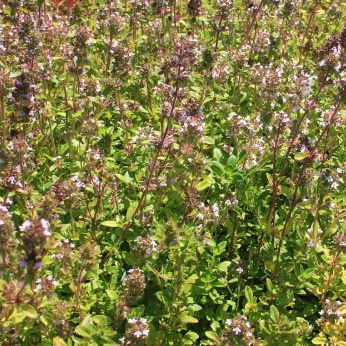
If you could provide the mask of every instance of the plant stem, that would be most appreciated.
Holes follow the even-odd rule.
[[[2,139],[2,147],[5,148],[6,144],[7,128],[5,112],[5,106],[4,97],[3,93],[1,93],[0,98],[0,119],[1,123]]]
[[[281,233],[276,259],[276,271],[278,273],[280,256],[284,238],[286,238],[288,225],[291,220],[293,212],[296,206],[298,195],[298,190],[304,173],[306,169],[307,165],[309,161],[305,159],[301,170],[297,180],[295,184],[295,188],[291,202],[288,214]],[[323,130],[311,151],[313,153],[315,152],[319,144],[324,136],[329,133],[330,124],[328,123]],[[333,119],[336,114],[341,106],[341,102],[339,102],[335,108],[331,119]]]
[[[246,32],[242,40],[238,49],[240,49],[241,48],[248,38],[253,26],[254,26],[255,23],[258,15],[260,11],[263,4],[263,0],[261,0],[260,4],[258,6],[257,10],[255,10],[254,15],[253,13],[252,19],[250,23],[247,28]]]

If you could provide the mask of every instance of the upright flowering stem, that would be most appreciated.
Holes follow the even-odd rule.
[[[158,159],[170,130],[170,119],[174,118],[176,107],[180,97],[179,94],[181,86],[181,82],[187,79],[190,73],[191,68],[196,60],[196,51],[194,37],[191,40],[175,42],[175,54],[167,61],[163,64],[165,77],[165,81],[164,85],[170,89],[173,89],[169,84],[170,80],[173,80],[175,84],[173,91],[173,96],[171,93],[172,100],[166,113],[162,111],[161,124],[161,136],[157,145],[157,149],[153,159],[150,163],[148,176],[145,182],[145,186],[132,217],[137,216],[138,212],[142,210],[144,201],[155,173],[157,174],[156,179],[160,174],[168,157],[171,154],[169,149],[163,164],[158,168]]]
[[[137,21],[138,23],[137,17],[137,13],[134,9],[132,16],[131,14],[131,19],[132,35],[133,41],[136,42],[137,38]]]
[[[228,228],[229,228],[228,233],[231,233],[231,238],[229,244],[229,258],[232,259],[234,255],[234,248],[236,233],[238,221],[238,214],[236,213],[234,213],[233,223],[230,222],[226,224],[230,224]]]
[[[221,32],[225,30],[227,27],[222,24],[222,23],[227,17],[233,4],[230,0],[217,0],[217,5],[218,9],[217,16],[219,18],[219,22],[215,26],[216,32],[217,30],[216,40],[214,48],[214,52],[217,52],[219,40],[220,38]]]
[[[312,35],[312,30],[310,30],[310,28],[313,22],[315,15],[317,11],[318,6],[320,5],[320,1],[319,0],[315,0],[314,3],[313,9],[309,11],[310,14],[307,26],[306,27],[302,39],[301,37],[300,50],[299,62],[300,62],[304,55],[304,43],[306,39],[308,34]]]
[[[288,231],[288,227],[290,223],[292,218],[293,212],[295,210],[298,198],[298,192],[302,178],[309,162],[308,158],[304,160],[303,166],[300,172],[297,180],[295,184],[295,187],[288,214],[285,221],[280,237],[277,253],[276,260],[276,273],[278,273],[280,261],[280,257],[283,243],[284,239],[287,235]],[[311,151],[312,154],[316,152],[319,144],[325,136],[325,135],[329,133],[330,123],[328,123],[324,128],[320,135]],[[333,114],[330,119],[333,119],[341,106],[341,99],[336,106],[334,110]]]
[[[96,222],[101,208],[102,198],[105,190],[107,186],[108,181],[105,181],[102,185],[102,181],[100,180],[98,184],[97,191],[97,201],[93,211],[94,211],[91,222],[91,229],[92,237],[93,241],[97,242],[97,232],[96,234],[97,228],[97,222]]]
[[[259,4],[257,9],[255,10],[253,16],[252,14],[252,19],[250,23],[248,25],[244,36],[240,44],[239,49],[240,49],[247,40],[248,39],[252,29],[256,22],[258,14],[259,14],[263,4],[263,0],[261,0],[260,4]]]
[[[223,8],[221,11],[219,22],[217,28],[217,33],[215,42],[214,51],[215,52],[217,52],[218,46],[221,30],[221,28],[222,22],[224,18],[225,11]]]
[[[338,250],[335,255],[330,264],[330,269],[329,271],[327,280],[325,282],[325,286],[324,284],[325,290],[322,297],[322,303],[324,304],[326,301],[329,290],[333,279],[334,276],[335,278],[335,269],[339,262],[339,260],[341,252],[342,251]]]
[[[77,313],[81,312],[80,311],[80,307],[81,299],[80,300],[81,294],[81,285],[83,280],[84,266],[82,266],[79,271],[78,277],[76,281],[76,287],[74,290],[75,297],[76,301],[76,306],[75,308]]]
[[[290,141],[293,144],[299,134],[300,128],[303,122],[306,118],[308,115],[310,110],[314,107],[316,103],[320,93],[324,87],[327,79],[328,77],[328,73],[326,73],[323,78],[322,82],[320,84],[319,88],[315,94],[313,99],[306,108],[304,112],[300,118],[296,126]],[[286,168],[286,166],[288,162],[289,155],[290,155],[293,148],[291,145],[287,150],[281,166],[280,171],[278,176],[281,177],[283,176],[283,173]]]
[[[172,18],[173,22],[176,29],[177,23],[177,7],[176,0],[173,0],[173,4],[172,11],[173,9]]]
[[[325,138],[325,142],[322,157],[322,161],[320,169],[320,175],[322,174],[324,166],[326,156],[328,140],[330,129],[330,127],[328,127],[327,134]],[[321,184],[321,180],[319,179],[317,183],[316,194],[319,196],[321,196],[320,200],[322,199],[322,195],[319,194]]]
[[[268,216],[272,215],[272,243],[274,246],[274,242],[276,231],[276,199],[278,192],[278,184],[276,176],[277,162],[278,149],[278,145],[280,133],[280,131],[278,131],[275,140],[273,154],[273,165],[272,186],[272,200],[271,209],[268,214]]]
[[[283,227],[281,233],[278,247],[277,251],[276,262],[276,273],[278,273],[280,265],[280,258],[283,242],[287,234],[288,230],[288,226],[289,226],[292,219],[292,214],[295,209],[298,197],[298,189],[299,189],[302,178],[308,163],[308,160],[305,160],[303,166],[296,182],[295,183],[295,188],[292,199],[290,203],[289,211],[287,216]]]
[[[149,186],[152,180],[157,165],[157,161],[170,127],[169,127],[167,122],[167,124],[166,128],[162,136],[160,141],[150,168],[148,177],[147,177],[144,190],[140,198],[137,206],[134,213],[133,214],[132,218],[134,218],[142,208],[145,198],[149,189]],[[174,96],[172,103],[172,108],[171,106],[170,114],[168,118],[172,117],[176,102],[179,88],[179,82],[177,82],[176,85]],[[163,129],[163,125],[162,123],[161,132],[162,134]],[[179,76],[179,72],[178,70],[178,74]]]
[[[114,33],[112,28],[110,28],[109,41],[109,43],[107,49],[107,59],[105,73],[107,76],[109,73],[110,66],[112,53],[111,50],[113,42],[113,37]]]

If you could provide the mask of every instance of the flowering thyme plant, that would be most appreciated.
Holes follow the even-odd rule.
[[[17,345],[135,345],[161,346],[168,345],[346,345],[346,231],[345,220],[346,122],[346,7],[344,1],[315,0],[214,0],[4,0],[0,6],[0,346]]]

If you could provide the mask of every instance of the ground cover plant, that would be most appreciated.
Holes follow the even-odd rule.
[[[4,0],[0,5],[0,337],[1,345],[150,345],[346,345],[346,242],[345,211],[346,130],[345,123],[346,81],[346,3],[341,0],[252,0],[154,0]]]

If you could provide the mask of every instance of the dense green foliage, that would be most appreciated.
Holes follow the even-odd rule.
[[[5,0],[0,5],[0,337],[1,345],[89,345],[269,345],[346,345],[346,236],[345,220],[346,121],[346,5],[344,1],[317,0],[215,0],[211,1],[189,0]]]

